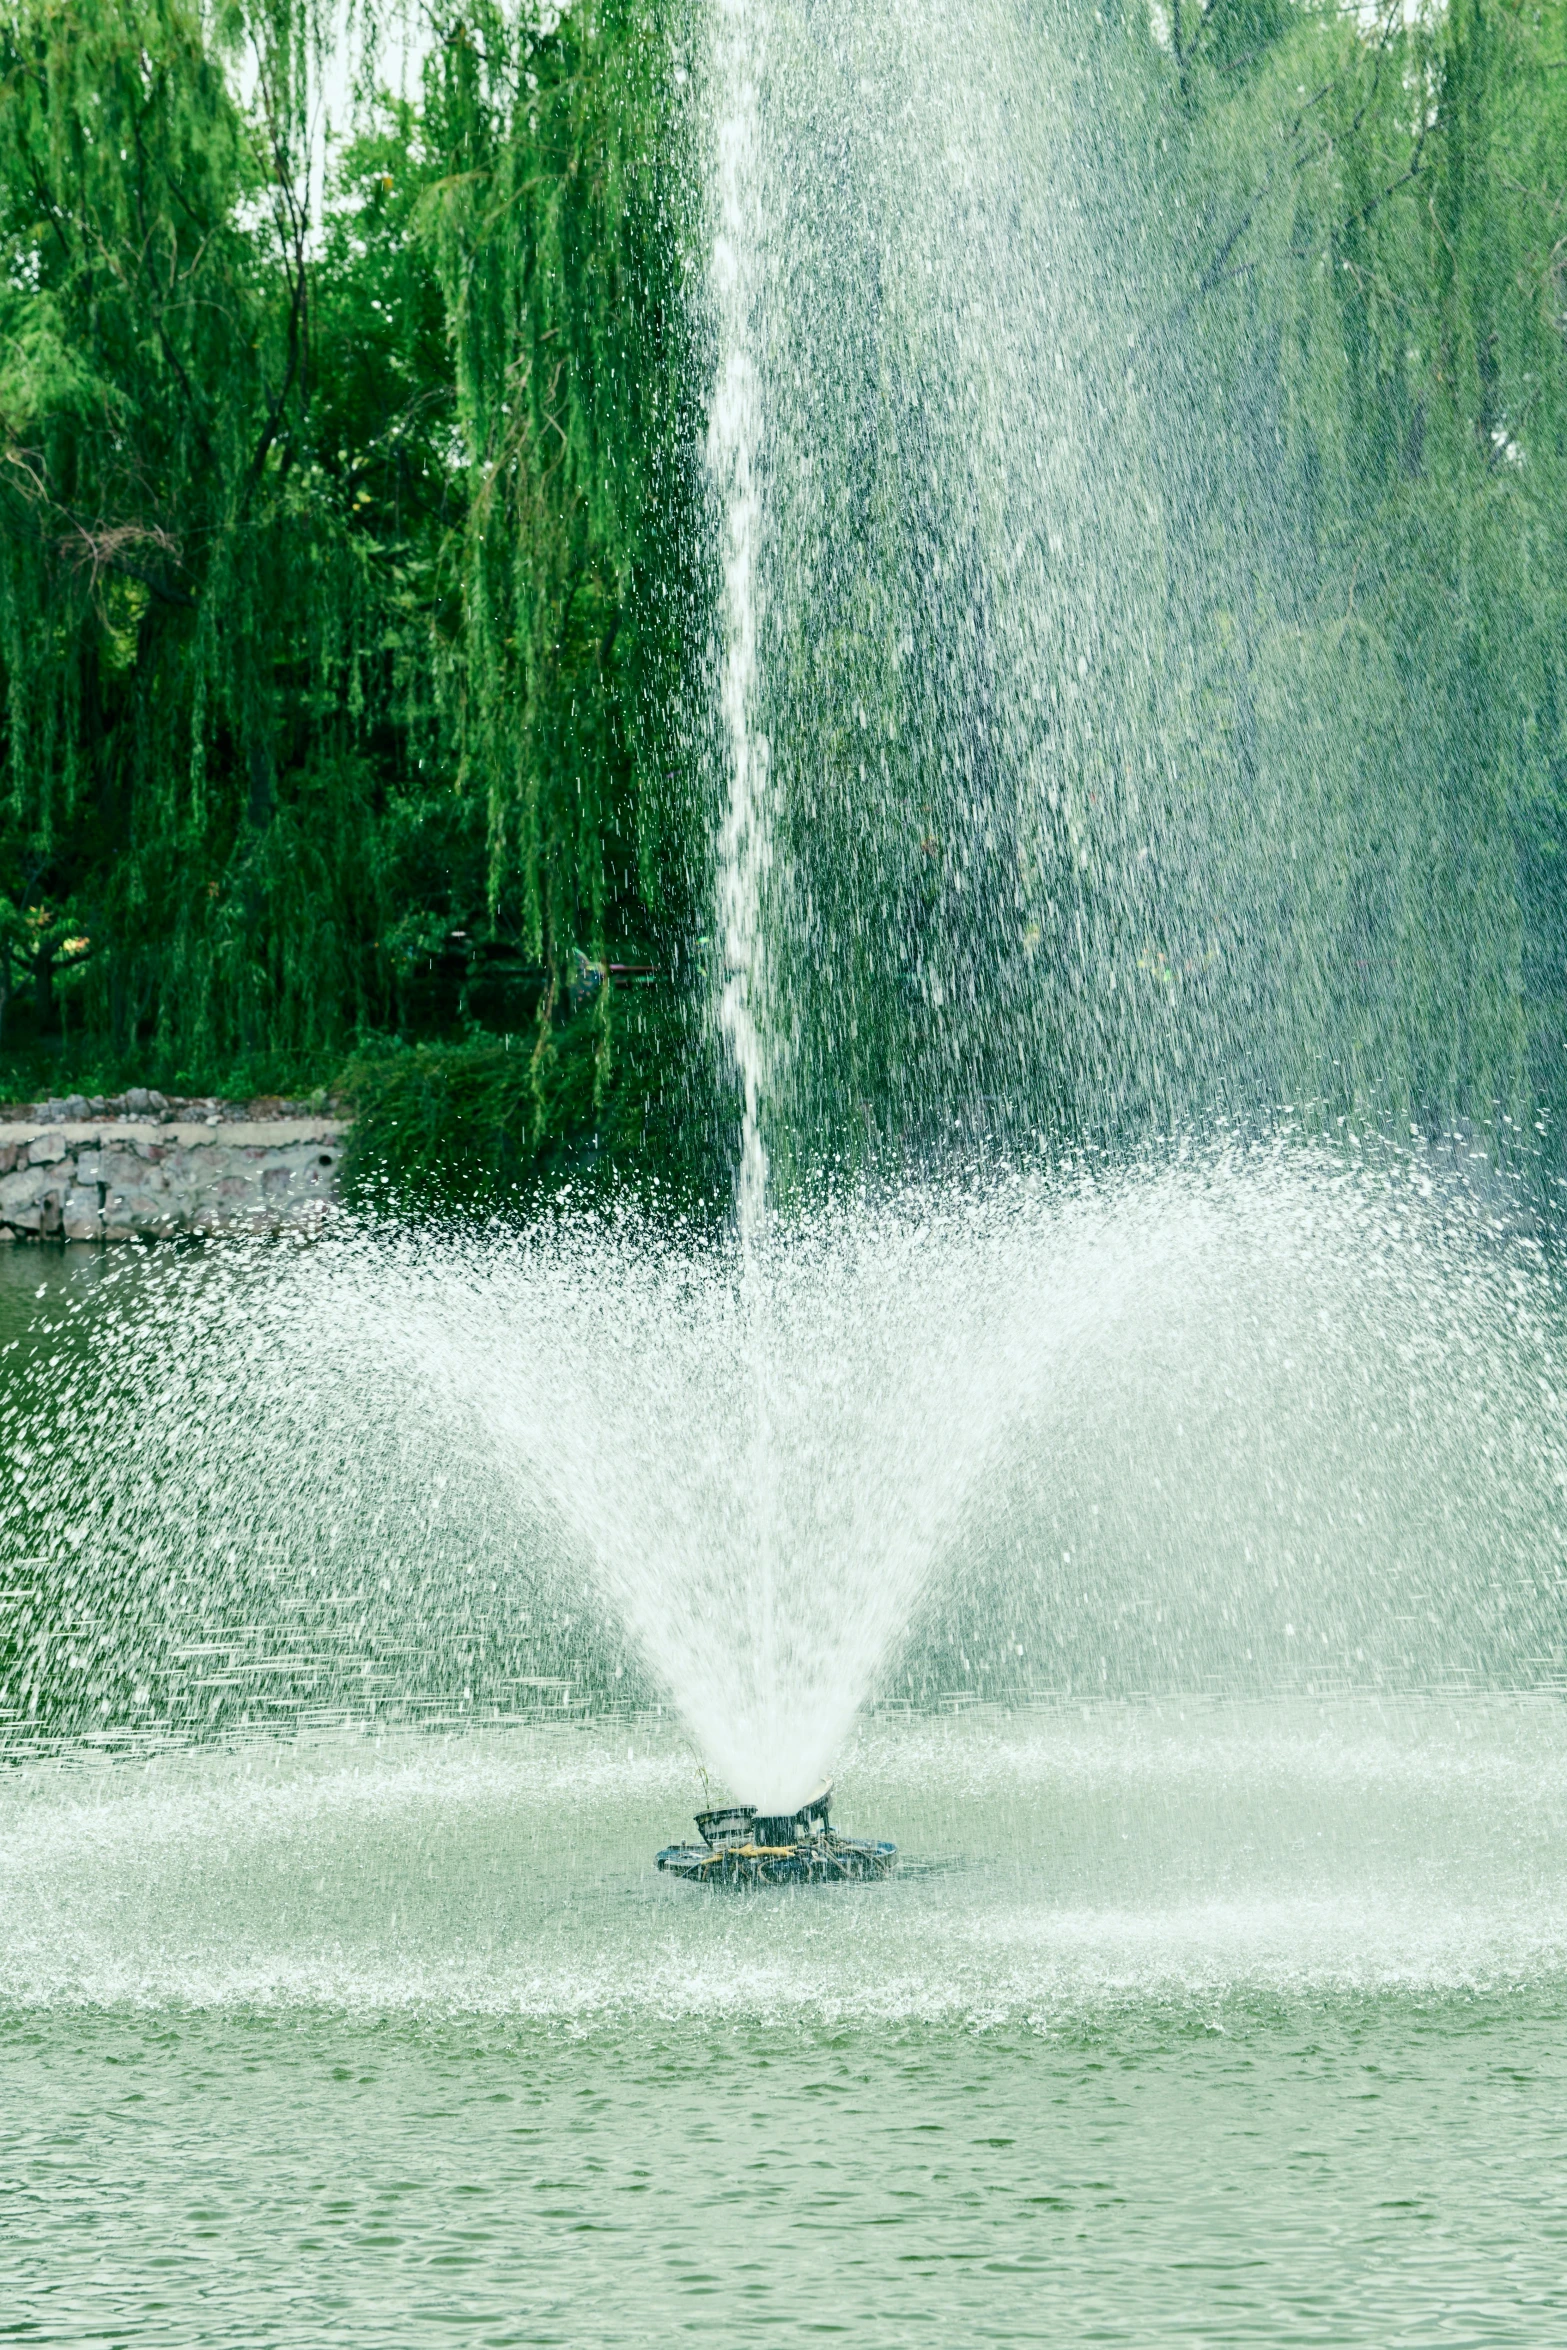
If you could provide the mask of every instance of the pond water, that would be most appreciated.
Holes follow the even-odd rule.
[[[759,2342],[1222,2344],[1543,2344],[1567,2331],[1567,1721],[1554,1680],[1220,1693],[1013,1691],[1005,1701],[870,1705],[838,1758],[836,1821],[899,1842],[901,1873],[883,1886],[723,1897],[660,1878],[653,1852],[685,1832],[706,1788],[698,1753],[667,1707],[611,1700],[609,1673],[567,1707],[429,1715],[320,1704],[284,1735],[246,1707],[206,1726],[13,1727],[0,1784],[0,2341],[92,2345]],[[0,1262],[10,1339],[51,1367],[101,1352],[103,1304],[165,1274],[17,1251]]]
[[[658,1721],[269,1742],[144,1759],[20,1765],[0,1785],[4,1957],[0,1965],[0,2338],[43,2343],[597,2343],[849,2337],[857,2342],[1543,2343],[1567,2325],[1566,1761],[1555,1700],[1455,1704],[1133,1707],[868,1722],[841,1772],[843,1819],[897,1835],[907,1866],[885,1887],[723,1898],[658,1879],[650,1858],[697,1798],[692,1758]]]

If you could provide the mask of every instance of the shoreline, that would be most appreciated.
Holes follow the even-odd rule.
[[[243,1104],[204,1097],[170,1100],[145,1088],[117,1097],[80,1097],[0,1107],[0,1245],[47,1239],[111,1242],[225,1233],[263,1234],[316,1229],[336,1201],[348,1119],[279,1099]]]

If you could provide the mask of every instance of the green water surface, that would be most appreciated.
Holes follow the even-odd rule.
[[[0,2039],[5,2085],[3,2339],[43,2343],[288,2344],[607,2344],[845,2339],[858,2343],[1549,2344],[1567,2330],[1563,2003],[1557,1988],[1519,1994],[1223,2000],[1210,2009],[1140,2002],[1060,2031],[639,2021],[581,2035],[548,2023],[283,2012],[9,2012]]]
[[[1553,1701],[1459,1706],[1109,1709],[867,1724],[842,1774],[845,1824],[897,1834],[907,1866],[888,1887],[723,1898],[660,1879],[651,1853],[688,1816],[694,1769],[678,1735],[651,1721],[441,1736],[354,1734],[153,1756],[15,1764],[0,1784],[0,2334],[19,2343],[171,2345],[736,2342],[1230,2344],[1547,2344],[1567,2336],[1567,1881],[1559,1861],[1567,1785]]]
[[[371,1705],[278,1726],[241,1707],[196,1739],[148,1706],[102,1730],[39,1737],[16,1711],[0,1772],[0,2342],[308,2350],[318,2345],[784,2343],[836,2337],[856,2344],[1551,2345],[1567,2340],[1567,1703],[1544,1686],[1076,1700],[872,1713],[839,1759],[838,1823],[899,1842],[900,1874],[884,1886],[723,1898],[658,1876],[655,1850],[685,1833],[705,1791],[692,1746],[668,1713],[591,1704],[572,1719],[389,1721]],[[19,1252],[0,1261],[6,1335],[91,1362],[94,1266]],[[190,1674],[209,1670],[209,1628],[194,1623]]]

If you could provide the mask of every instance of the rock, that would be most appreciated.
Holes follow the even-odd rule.
[[[319,1112],[248,1119],[236,1105],[204,1099],[174,1103],[148,1088],[113,1099],[75,1095],[36,1106],[10,1126],[17,1139],[0,1145],[0,1242],[62,1233],[72,1240],[156,1238],[181,1232],[313,1232],[332,1204],[342,1154],[336,1121],[322,1132]],[[96,1128],[89,1114],[96,1110],[104,1119]]]
[[[67,1192],[63,1204],[63,1231],[68,1240],[97,1240],[103,1236],[104,1221],[98,1198],[97,1186],[90,1189],[75,1188]]]
[[[0,1179],[0,1213],[16,1221],[14,1211],[36,1208],[49,1180],[42,1168],[24,1167]]]
[[[163,1181],[161,1174],[149,1168],[138,1155],[121,1147],[105,1149],[100,1157],[98,1181],[107,1186],[111,1193],[140,1191],[149,1187],[160,1188]]]
[[[134,1233],[149,1236],[163,1236],[183,1228],[184,1219],[166,1194],[131,1193],[110,1196],[104,1210],[106,1228],[110,1225],[127,1228]]]

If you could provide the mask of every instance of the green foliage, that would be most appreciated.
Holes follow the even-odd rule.
[[[580,7],[545,36],[466,18],[436,27],[422,102],[364,100],[353,137],[329,150],[325,210],[311,225],[313,26],[282,1],[212,21],[185,0],[14,0],[0,19],[0,887],[0,983],[23,1051],[72,1028],[90,1059],[138,1061],[139,1076],[230,1069],[259,1056],[314,1072],[366,1035],[458,1019],[463,1005],[415,986],[452,933],[547,963],[543,1028],[566,1018],[564,983],[576,950],[634,945],[669,962],[690,924],[674,736],[692,587],[690,370],[680,338],[681,141],[663,132],[671,51],[634,9]]]
[[[921,202],[926,147],[897,160],[861,106],[853,39],[824,46],[807,11],[774,16],[768,108],[798,107],[797,186],[772,223],[788,261],[762,355],[817,437],[791,486],[780,429],[767,489],[779,568],[761,645],[778,814],[770,1020],[791,1041],[783,1123],[846,1146],[998,1102],[1030,1128],[1310,1095],[1438,1119],[1567,1107],[1567,84],[1562,11],[1483,0],[1351,12],[1312,0],[1070,0],[982,16],[1041,64],[1037,123],[976,55],[972,119],[1017,147],[971,140],[976,210],[948,251]],[[581,0],[530,30],[491,5],[434,14],[414,98],[374,95],[372,9],[350,136],[311,148],[322,25],[286,0],[206,13],[191,0],[5,0],[0,33],[0,1044],[22,1089],[325,1083],[354,1054],[367,1150],[400,1182],[505,1185],[678,1147],[673,1105],[717,1099],[705,1031],[681,986],[570,1003],[578,954],[691,976],[711,894],[713,559],[704,470],[703,14],[691,0]],[[854,39],[882,39],[934,122],[971,97],[909,66],[907,12],[861,12]],[[532,972],[490,1045],[467,1037],[483,958]]]
[[[927,86],[922,54],[948,36],[938,12],[860,11],[864,54],[797,35],[771,104],[801,81],[772,337],[776,441],[763,681],[779,802],[777,1028],[794,1025],[787,1124],[818,1141],[979,1126],[1115,1134],[1222,1110],[1313,1103],[1313,1114],[1528,1127],[1541,1103],[1567,1110],[1563,858],[1567,837],[1567,244],[1567,17],[1493,0],[1353,10],[1310,0],[1193,0],[1029,10],[999,3],[975,16],[970,74]],[[911,127],[906,150],[855,113],[856,73],[921,107],[966,164],[960,202]],[[821,119],[842,124],[842,147],[812,139]]]
[[[375,561],[318,459],[313,429],[307,214],[284,25],[258,39],[256,111],[243,116],[197,17],[173,0],[104,8],[27,7],[8,16],[0,36],[0,328],[7,357],[0,375],[0,657],[6,676],[4,859],[14,901],[72,925],[94,948],[84,1012],[119,1042],[210,1053],[273,1042],[311,1049],[381,1007],[362,944],[380,917],[374,817],[380,788],[364,719],[363,675],[388,627]],[[36,1012],[46,1027],[51,995],[41,980]]]
[[[426,124],[451,163],[428,208],[450,318],[458,420],[468,460],[457,722],[463,772],[487,794],[493,889],[532,951],[564,970],[575,943],[601,954],[607,939],[654,925],[666,939],[684,935],[706,863],[693,805],[686,667],[706,634],[696,448],[704,391],[691,353],[685,220],[693,199],[679,88],[688,79],[664,12],[633,0],[584,0],[532,47],[520,78],[501,13],[484,8],[454,25],[429,74]]]
[[[665,1204],[700,1211],[721,1194],[723,1141],[711,1114],[717,1095],[701,1008],[663,989],[647,989],[617,1008],[611,1025],[603,1003],[579,1011],[543,1037],[476,1037],[467,1042],[366,1051],[348,1064],[337,1085],[355,1112],[343,1177],[349,1198],[401,1212],[437,1208],[451,1214],[481,1215],[569,1178],[577,1189],[606,1182],[660,1190]]]
[[[1253,11],[1238,45],[1231,12],[1186,3],[1142,94],[1153,214],[1173,230],[1163,267],[1178,299],[1145,329],[1166,448],[1172,387],[1192,426],[1164,470],[1172,574],[1198,589],[1166,636],[1179,693],[1161,706],[1168,740],[1229,841],[1222,947],[1263,1053],[1265,1086],[1323,1088],[1433,1117],[1512,1115],[1564,1095],[1561,846],[1567,807],[1567,384],[1562,227],[1567,215],[1567,93],[1561,74],[1563,15],[1487,0],[1363,15],[1312,5]]]

